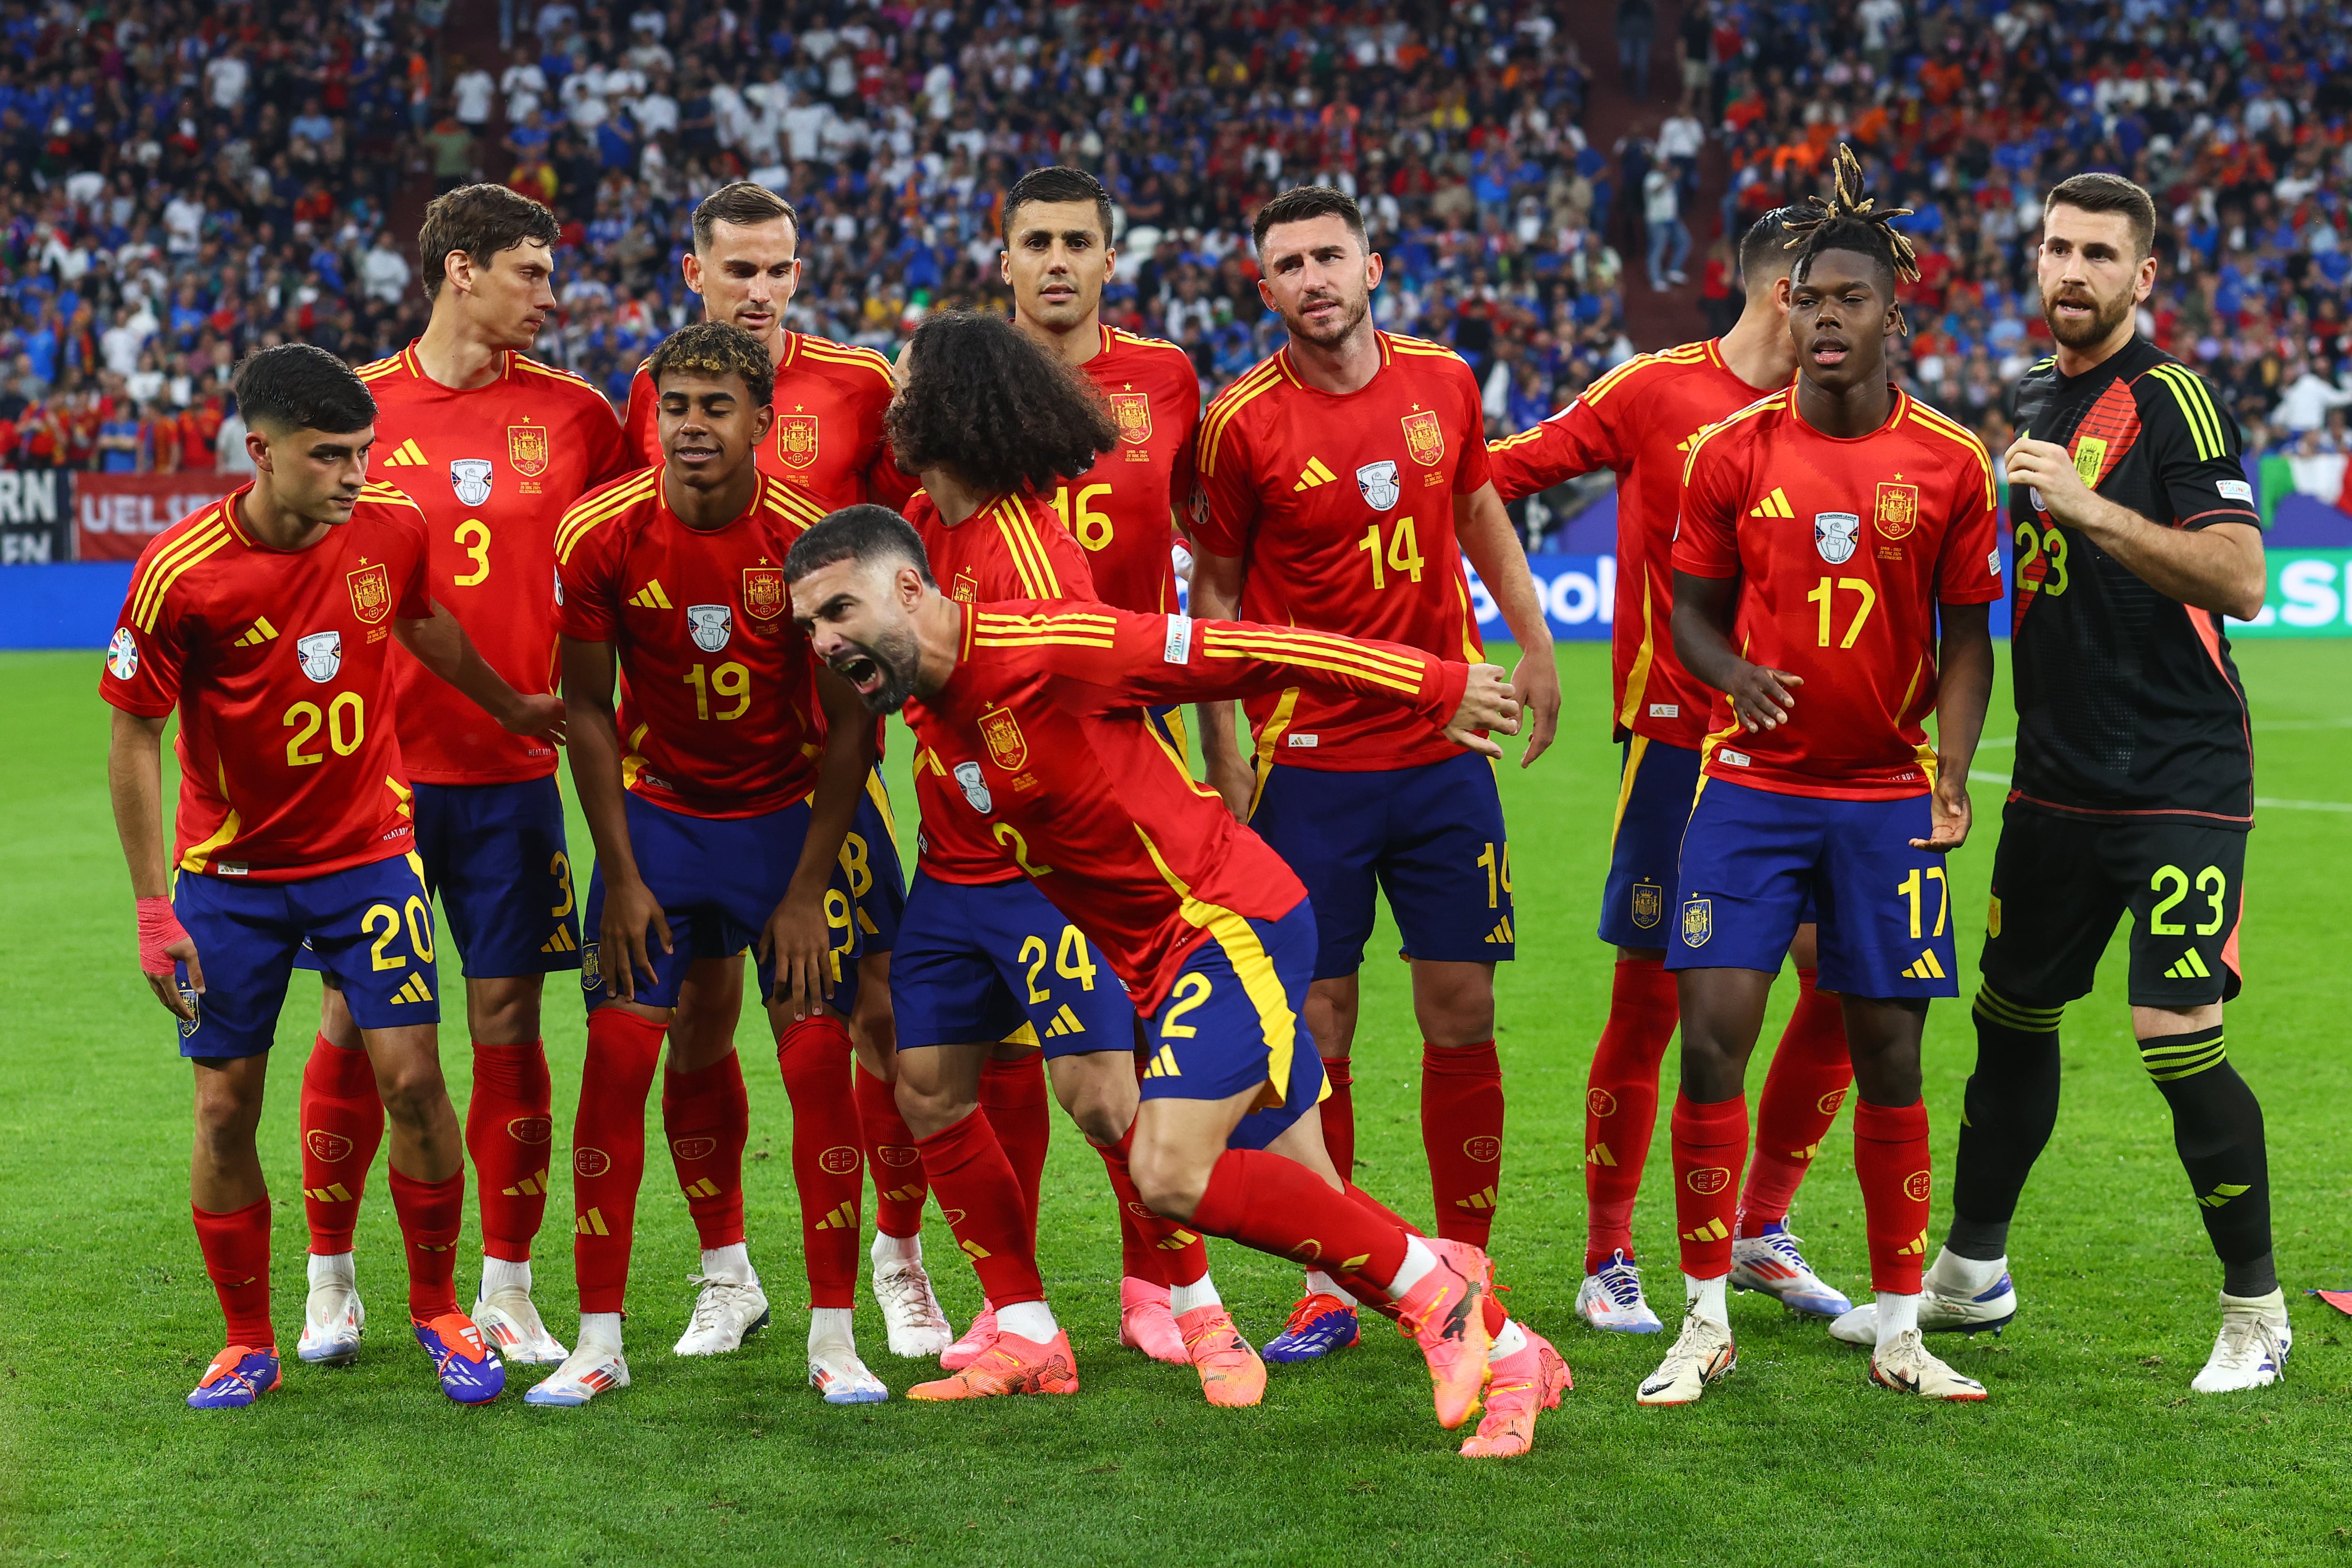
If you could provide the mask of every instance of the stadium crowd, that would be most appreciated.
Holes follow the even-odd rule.
[[[131,471],[211,464],[236,356],[293,337],[365,361],[421,330],[423,300],[390,211],[407,182],[499,179],[555,205],[566,224],[559,313],[540,350],[623,399],[635,364],[692,311],[677,274],[686,214],[714,185],[745,174],[788,194],[807,219],[794,327],[889,351],[929,309],[1006,300],[995,269],[1002,194],[1024,169],[1057,160],[1096,168],[1122,205],[1122,264],[1109,309],[1118,326],[1182,343],[1211,394],[1271,351],[1277,325],[1256,300],[1247,218],[1276,190],[1312,179],[1359,194],[1390,267],[1378,301],[1382,325],[1454,345],[1480,374],[1492,434],[1527,427],[1638,347],[1624,325],[1628,289],[1696,290],[1714,327],[1738,308],[1726,234],[1818,181],[1825,151],[1844,140],[1864,149],[1874,186],[1901,194],[1924,273],[1907,290],[1911,388],[2003,445],[2002,392],[2045,347],[2030,266],[2042,192],[2066,171],[2113,167],[2151,188],[2169,219],[2147,333],[2213,377],[2256,448],[2340,447],[2352,359],[2346,34],[2335,5],[2042,0],[1693,0],[1667,39],[1648,0],[1623,0],[1619,62],[1589,62],[1547,5],[1503,3],[1388,6],[1236,4],[658,6],[509,0],[505,57],[467,60],[436,43],[438,7],[386,0],[344,7],[156,2],[110,14],[11,4],[0,26],[0,155],[12,168],[0,205],[0,462]],[[1602,146],[1583,129],[1594,71],[1614,63],[1654,90],[1634,134]]]

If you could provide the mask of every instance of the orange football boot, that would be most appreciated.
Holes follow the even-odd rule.
[[[1478,1410],[1490,1342],[1482,1310],[1492,1267],[1483,1252],[1468,1244],[1434,1237],[1423,1237],[1423,1244],[1437,1255],[1437,1263],[1398,1303],[1402,1331],[1415,1340],[1425,1357],[1433,1385],[1435,1411],[1442,1429],[1454,1430]]]
[[[1465,1441],[1459,1451],[1464,1458],[1513,1458],[1530,1451],[1537,1418],[1542,1410],[1559,1407],[1562,1393],[1573,1387],[1572,1375],[1564,1360],[1550,1342],[1521,1324],[1528,1343],[1517,1353],[1490,1363],[1485,1414],[1474,1436]]]
[[[1228,1310],[1221,1305],[1194,1309],[1175,1319],[1192,1365],[1197,1369],[1208,1404],[1223,1407],[1249,1407],[1261,1403],[1266,1384],[1266,1368],[1256,1352],[1240,1334]]]
[[[908,1398],[927,1401],[948,1401],[1020,1394],[1066,1394],[1077,1393],[1079,1384],[1073,1352],[1065,1330],[1057,1330],[1053,1341],[1041,1343],[1002,1331],[976,1358],[950,1377],[919,1384],[908,1390]]]

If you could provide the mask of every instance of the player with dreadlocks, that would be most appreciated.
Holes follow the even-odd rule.
[[[1915,273],[1911,247],[1864,190],[1860,163],[1842,147],[1833,192],[1795,217],[1788,323],[1799,367],[1794,384],[1710,427],[1692,444],[1674,554],[1673,644],[1691,675],[1717,692],[1696,804],[1683,841],[1666,967],[1676,974],[1682,1030],[1681,1088],[1672,1116],[1673,1171],[1688,1311],[1676,1343],[1637,1395],[1643,1405],[1688,1404],[1737,1364],[1725,1304],[1739,1171],[1748,1140],[1744,1076],[1771,986],[1809,898],[1818,910],[1819,989],[1839,994],[1856,1084],[1855,1154],[1876,1303],[1873,1382],[1934,1399],[1983,1400],[1986,1390],[1927,1352],[1916,1326],[1932,1176],[1918,1055],[1928,999],[1957,994],[1946,854],[1964,843],[1971,821],[1967,783],[1993,674],[1987,605],[2000,595],[1991,460],[1975,437],[1888,383],[1885,342],[1903,328],[1895,286]],[[1928,746],[1921,721],[1937,710],[1939,750]]]

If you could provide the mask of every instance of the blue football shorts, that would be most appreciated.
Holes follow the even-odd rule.
[[[1255,1088],[1260,1091],[1260,1105],[1244,1117],[1227,1141],[1229,1148],[1264,1149],[1316,1106],[1327,1090],[1320,1058],[1300,1016],[1318,946],[1312,900],[1303,900],[1278,920],[1239,919],[1229,928],[1221,921],[1188,956],[1172,986],[1144,1025],[1147,1070],[1139,1086],[1140,1097],[1217,1100]]]
[[[878,764],[868,775],[853,825],[841,851],[843,870],[853,900],[862,954],[895,950],[908,902],[907,880],[895,839],[895,817]]]
[[[918,868],[892,961],[890,982],[898,1049],[1014,1040],[1038,1044],[1048,1057],[1136,1048],[1136,1016],[1123,985],[1085,935],[1024,877],[991,884],[961,884],[937,879]]]

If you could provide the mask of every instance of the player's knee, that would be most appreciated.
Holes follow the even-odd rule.
[[[908,1068],[914,1054],[898,1058],[900,1069],[893,1093],[900,1113],[919,1139],[932,1136],[950,1127],[963,1116],[977,1111],[977,1097],[925,1068]]]
[[[541,989],[538,976],[501,977],[469,984],[467,1005],[468,1028],[474,1042],[486,1045],[520,1045],[537,1038],[540,1031]]]
[[[195,1130],[200,1152],[215,1148],[251,1147],[263,1104],[257,1082],[248,1086],[238,1075],[224,1072],[199,1073],[194,1104]]]
[[[378,1089],[388,1119],[396,1125],[420,1127],[434,1120],[436,1110],[448,1107],[446,1088],[437,1060],[425,1058],[399,1060],[377,1066]]]
[[[1171,1219],[1190,1221],[1205,1190],[1209,1167],[1163,1146],[1138,1144],[1130,1153],[1129,1169],[1141,1201],[1155,1213]]]

